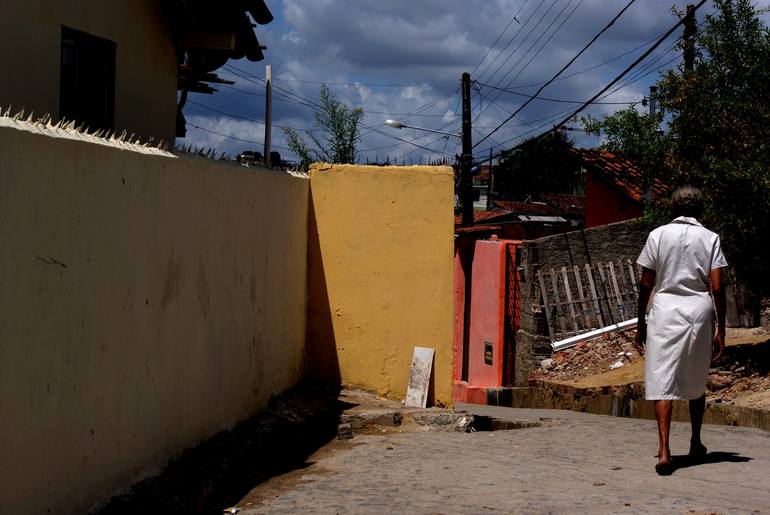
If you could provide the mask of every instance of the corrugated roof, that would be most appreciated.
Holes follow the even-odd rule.
[[[576,148],[569,150],[580,159],[583,165],[590,170],[596,172],[598,176],[606,182],[614,186],[636,202],[642,202],[645,195],[646,175],[636,164],[629,160],[604,150],[595,149]],[[655,199],[659,198],[669,190],[668,185],[657,177],[653,179],[652,192]]]

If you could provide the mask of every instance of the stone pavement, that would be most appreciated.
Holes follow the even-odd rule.
[[[501,431],[468,433],[426,432],[355,436],[352,440],[334,441],[311,456],[306,467],[268,480],[251,491],[239,504],[244,513],[553,513],[770,513],[770,433],[754,429],[709,425],[704,426],[703,436],[713,462],[681,468],[669,477],[658,477],[653,471],[657,441],[654,421],[550,410],[532,410],[466,405],[455,408],[504,420],[544,421],[542,427]],[[688,451],[689,425],[675,422],[672,429],[672,453],[680,456]]]

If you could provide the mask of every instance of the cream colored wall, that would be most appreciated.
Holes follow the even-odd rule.
[[[179,451],[254,414],[273,396],[301,379],[306,325],[306,237],[309,181],[276,172],[221,164],[200,158],[157,157],[83,142],[56,139],[0,126],[0,439],[0,513],[80,513]]]
[[[170,32],[157,0],[3,0],[0,16],[0,106],[7,108],[8,104],[41,114],[49,113],[58,118],[59,112],[59,85],[61,50],[61,29],[62,25],[116,42],[115,113],[115,129],[134,132],[145,137],[153,136],[173,144],[175,132],[176,98],[176,53],[172,46]]]
[[[375,390],[381,395],[397,398],[405,397],[413,348],[418,346],[435,348],[435,399],[451,404],[453,307],[453,173],[449,167],[387,167],[314,165],[311,170],[311,212],[309,224],[309,277],[308,362],[309,372],[314,378]]]

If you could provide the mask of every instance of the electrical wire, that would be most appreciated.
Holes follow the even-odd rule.
[[[239,141],[249,143],[260,145],[264,145],[264,141],[260,141],[245,139],[223,133],[207,128],[194,124],[190,122],[186,122],[186,125],[202,131],[230,139]],[[278,149],[292,151],[289,148],[277,145],[271,143],[271,148],[276,148]]]
[[[605,32],[637,1],[635,0],[630,0],[610,21],[604,28],[600,31],[565,65],[548,81],[539,88],[532,98],[528,99],[521,105],[517,109],[510,117],[505,120],[495,129],[488,134],[472,147],[476,147],[496,132],[519,112],[525,108],[533,99],[549,85],[571,65]]]
[[[520,23],[517,17],[526,5],[529,0],[525,0],[522,4],[517,12],[512,17],[500,33],[482,58],[477,64],[472,71],[471,74],[473,76],[479,67],[487,58],[491,52],[508,29],[514,21]]]
[[[653,52],[678,28],[685,22],[686,18],[684,16],[675,24],[639,57],[628,66],[600,91],[557,124],[553,128],[538,135],[536,138],[542,137],[549,133],[554,131],[591,105],[603,94],[610,89],[626,75]],[[701,0],[693,7],[693,13],[708,1],[707,0]],[[511,151],[520,146],[520,144],[510,149]]]
[[[507,89],[497,87],[483,83],[479,83],[481,86],[522,97],[531,98],[535,100],[545,101],[559,103],[580,104],[584,101],[560,99],[545,97],[541,97],[534,95],[530,95]],[[625,105],[634,103],[636,102],[597,102],[594,104]]]

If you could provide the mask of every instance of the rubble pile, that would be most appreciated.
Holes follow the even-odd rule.
[[[581,343],[570,349],[555,353],[552,357],[542,361],[539,369],[533,372],[530,379],[564,381],[574,381],[586,377],[602,373],[625,365],[640,358],[633,346],[633,340],[635,336],[635,329],[623,332],[611,333],[596,339]]]
[[[770,409],[770,333],[764,330],[756,330],[757,335],[744,329],[745,335],[760,336],[759,343],[738,344],[728,345],[722,358],[709,371],[706,390],[707,400],[711,402],[765,409]],[[637,362],[641,359],[633,346],[635,329],[606,335],[597,339],[581,343],[575,347],[555,354],[550,358],[543,360],[538,367],[531,375],[529,379],[576,383],[591,376],[596,376]],[[634,367],[624,379],[634,382],[643,380],[643,370],[639,367]],[[744,333],[732,330],[738,336]],[[760,340],[767,334],[767,341]]]
[[[767,345],[748,346],[744,349],[739,347],[734,349],[728,348],[729,353],[714,368],[710,369],[707,384],[707,397],[711,402],[733,404],[766,409],[770,409],[770,364],[767,360]],[[747,353],[751,349],[755,353]]]

